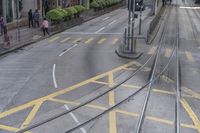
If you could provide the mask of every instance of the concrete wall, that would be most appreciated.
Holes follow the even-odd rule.
[[[42,0],[23,0],[23,8],[21,14],[22,12],[22,17],[24,17],[28,15],[29,14],[27,14],[30,9],[32,9],[34,12],[37,8],[39,11],[40,12],[42,12]]]

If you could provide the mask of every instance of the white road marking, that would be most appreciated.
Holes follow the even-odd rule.
[[[78,45],[79,44],[75,44],[69,48],[65,51],[60,54],[59,57],[63,56],[64,54],[68,52],[72,49]]]
[[[112,22],[108,24],[110,26],[116,22],[118,21],[115,20],[113,21]]]
[[[53,76],[53,79],[54,85],[56,89],[58,88],[57,85],[55,74],[56,64],[54,64],[53,67],[53,74],[52,72]],[[70,115],[77,124],[80,125],[80,123],[76,116],[71,112],[70,111]],[[83,133],[87,133],[85,129],[84,128],[80,128],[80,129],[82,132]],[[65,104],[64,106],[66,110],[70,110],[68,106]]]
[[[56,79],[55,72],[56,64],[53,65],[53,71],[52,73],[54,86],[57,90],[58,87]]]
[[[93,34],[98,35],[120,35],[124,33],[101,33],[87,32],[64,32],[60,34],[67,34],[78,35],[76,34],[83,35],[95,35]]]
[[[95,32],[96,33],[98,33],[105,29],[105,27],[102,27],[102,28]]]
[[[111,17],[107,17],[101,20],[103,20],[104,21],[110,18]]]
[[[71,112],[70,111],[70,115],[77,124],[78,125],[80,125],[80,123],[76,116]],[[80,128],[80,129],[82,132],[83,133],[87,133],[85,129],[84,128]],[[68,106],[65,104],[64,106],[66,110],[70,110]]]

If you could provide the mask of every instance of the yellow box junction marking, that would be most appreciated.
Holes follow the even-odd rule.
[[[174,123],[174,121],[169,120],[161,118],[154,116],[146,116],[146,118],[144,119],[157,122],[164,124],[171,125],[175,124]],[[130,112],[123,110],[117,109],[116,108],[115,113],[121,113],[119,114],[135,117],[139,117],[139,113],[134,112]],[[79,105],[82,103],[69,101],[57,99],[49,99],[50,101],[57,102],[63,104]],[[84,107],[86,107],[96,109],[101,110],[103,111],[109,109],[100,105],[97,105],[89,104]],[[181,123],[181,127],[186,128],[195,129],[197,128],[193,125],[187,124],[185,123]]]
[[[57,36],[59,37],[55,37],[48,41],[51,42],[52,42],[59,39],[61,37]]]
[[[27,117],[23,123],[25,123],[24,125],[28,126],[27,125],[28,122],[29,124],[34,117],[34,113],[35,115],[37,111],[36,110],[40,108],[38,107],[42,105],[38,105],[41,103],[41,104],[48,100],[56,97],[60,95],[65,94],[69,92],[79,88],[80,87],[88,84],[107,76],[111,73],[113,73],[117,72],[121,70],[123,70],[124,67],[128,67],[134,64],[138,64],[137,63],[136,61],[133,61],[126,64],[109,71],[91,78],[79,83],[72,86],[58,91],[51,94],[37,99],[24,104],[13,108],[3,112],[0,112],[0,119],[4,118],[8,116],[23,110],[31,108],[35,108],[31,112]],[[3,126],[1,126],[0,129],[6,130],[9,131],[12,129],[8,129]]]
[[[87,39],[85,42],[85,44],[89,44],[90,43],[95,39],[91,37],[92,38]]]
[[[115,45],[119,40],[120,39],[116,38],[114,40],[113,38],[112,45]]]
[[[186,51],[185,53],[187,58],[189,61],[194,63],[195,61],[191,53],[192,52]]]
[[[192,120],[198,132],[199,133],[200,133],[200,122],[198,118],[190,106],[185,99],[181,99],[181,103],[184,108],[185,109]]]
[[[69,37],[64,39],[60,42],[63,43],[64,43],[70,40],[72,38]]]
[[[172,52],[173,51],[169,48],[166,48],[165,51],[165,57],[169,58],[171,56]]]
[[[154,54],[157,48],[158,47],[154,46],[151,48],[150,49],[148,52],[149,56],[150,55]]]
[[[98,43],[99,44],[101,44],[105,42],[106,40],[106,38],[103,38],[99,40]]]
[[[14,132],[16,132],[20,130],[20,129],[9,126],[4,125],[0,125],[0,129],[7,131]],[[30,132],[24,132],[27,133],[32,133]]]
[[[188,94],[189,94],[198,99],[200,99],[200,94],[196,92],[195,92],[192,90],[186,87],[182,87],[183,91],[187,93]]]
[[[102,82],[106,85],[111,84],[115,85],[117,83],[112,82],[112,80],[111,80],[114,73],[119,71],[126,67],[129,67],[133,65],[138,65],[139,63],[135,61],[133,61],[126,64],[109,71],[86,80],[75,85],[69,87],[62,90],[60,90],[51,94],[40,98],[29,102],[19,106],[13,108],[3,112],[0,112],[0,119],[8,116],[23,110],[31,108],[33,109],[31,111],[25,120],[22,125],[27,126],[27,124],[31,123],[40,107],[45,101],[56,101],[54,98],[60,95],[62,95],[79,88],[80,87],[86,85],[90,83],[98,82],[100,81],[96,81],[104,77],[107,77],[108,75],[110,81],[109,82],[111,83],[106,83]],[[3,129],[1,130],[11,131],[15,132],[19,130],[18,128],[11,127],[4,125],[0,125],[0,130]],[[87,107],[99,109],[104,110],[107,108],[95,105],[87,105]],[[188,128],[193,128],[189,125],[185,126]],[[131,84],[131,87],[135,87],[136,88],[138,86],[132,86]],[[130,85],[126,85],[124,86],[128,86]],[[112,76],[111,74],[112,72]],[[57,101],[58,103],[58,100]],[[61,101],[60,102],[61,104]],[[116,111],[115,112],[116,114]]]
[[[109,111],[109,133],[117,133],[117,129],[116,125],[117,127],[116,120],[116,115],[115,111],[111,111],[110,113]],[[115,96],[114,91],[110,91],[112,92],[109,92],[109,106],[111,107],[115,105]],[[113,73],[109,73],[108,76],[109,87],[113,87],[114,85],[114,80]]]
[[[41,102],[37,103],[33,108],[32,111],[31,111],[26,119],[21,126],[21,128],[24,128],[28,126],[34,118],[36,115],[36,114],[41,106],[43,102]]]
[[[158,93],[170,95],[175,95],[175,92],[167,91],[159,89],[155,89],[155,88],[151,91]],[[131,85],[127,84],[123,84],[120,86],[128,88],[137,89],[141,88],[141,86]],[[98,81],[93,81],[93,83],[101,84],[104,85],[108,85],[109,83]],[[189,95],[182,94],[183,97],[192,98],[196,98],[196,97]],[[118,83],[113,84],[115,85]]]

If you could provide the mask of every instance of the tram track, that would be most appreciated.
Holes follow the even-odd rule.
[[[156,53],[150,56],[144,64],[140,67],[124,80],[122,81],[118,84],[106,91],[95,97],[90,99],[85,102],[84,102],[78,106],[74,107],[71,109],[67,111],[52,117],[50,119],[46,120],[40,122],[23,129],[17,132],[18,133],[22,133],[30,130],[40,126],[44,124],[54,120],[58,118],[68,114],[90,103],[98,99],[112,91],[116,90],[117,88],[132,78],[139,72],[152,60],[153,60],[152,69],[149,75],[150,75],[150,77],[146,84],[144,85],[136,91],[123,100],[106,110],[98,115],[79,125],[65,132],[65,133],[69,133],[75,131],[75,130],[80,128],[97,119],[113,110],[117,108],[121,105],[125,103],[138,94],[147,87],[148,87],[147,96],[145,101],[146,105],[143,107],[146,108],[149,98],[151,90],[151,87],[154,82],[160,78],[160,77],[166,70],[170,64],[176,52],[176,56],[177,56],[178,50],[178,46],[174,46],[172,52],[172,53],[168,61],[165,65],[161,72],[156,75],[155,73],[156,71],[156,67],[159,55],[160,51],[161,53],[162,43],[162,39],[165,35],[165,30],[163,31],[160,40],[159,46],[156,51]],[[144,113],[142,113],[141,117],[141,121],[143,121],[144,117]],[[175,105],[177,106],[177,113],[178,111],[179,105]],[[177,99],[181,98],[179,97],[177,92],[177,94]],[[179,121],[179,117],[177,117],[177,122]],[[177,62],[178,69],[179,67],[179,63],[178,63]],[[164,27],[164,28],[165,29],[166,26],[166,23]],[[139,129],[141,129],[141,126],[139,126]],[[177,58],[178,61],[179,62],[179,59]],[[170,13],[167,14],[170,15]],[[137,131],[140,132],[140,130]],[[145,113],[145,109],[144,110]]]

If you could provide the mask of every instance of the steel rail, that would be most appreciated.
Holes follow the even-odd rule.
[[[179,19],[178,10],[177,5],[178,7],[178,1],[176,0],[176,6],[177,4],[176,9],[176,97],[175,112],[175,131],[176,133],[180,133],[180,100],[181,94],[180,85],[181,81],[180,83],[180,76],[181,78],[180,73],[181,75],[180,69],[180,65],[179,50]]]
[[[150,56],[145,63],[136,70],[124,80],[119,83],[113,87],[112,87],[108,90],[107,90],[101,94],[95,97],[90,99],[85,102],[84,102],[81,104],[72,108],[72,109],[65,111],[50,118],[37,123],[25,128],[20,130],[17,132],[15,133],[23,133],[30,130],[40,126],[44,124],[54,120],[65,115],[70,113],[90,103],[109,93],[110,92],[115,90],[120,86],[129,80],[133,77],[146,66],[149,61],[150,63],[150,60],[155,56],[154,54]]]
[[[152,87],[152,83],[150,83],[147,89],[147,94],[146,92],[145,100],[142,107],[142,111],[141,112],[138,120],[137,123],[135,131],[135,133],[140,133],[141,131],[142,125],[143,125],[146,112],[147,107],[149,102],[149,100],[151,93]],[[164,36],[166,34],[166,30],[167,24],[165,24],[169,21],[165,21],[164,23],[165,27],[163,29],[163,33],[159,41],[160,45],[159,44],[159,49],[156,55],[156,59],[155,57],[153,64],[152,65],[152,73],[151,71],[149,78],[150,76],[150,80],[151,82],[154,78],[157,66],[157,65],[159,54],[161,50],[163,42]],[[169,12],[167,16],[166,20],[169,20],[170,12]],[[169,11],[171,11],[170,9]]]
[[[84,126],[97,119],[106,114],[115,109],[126,102],[131,100],[131,99],[145,88],[150,84],[151,84],[157,80],[158,80],[161,75],[165,72],[172,60],[175,52],[175,48],[174,48],[172,53],[168,62],[162,71],[151,81],[149,81],[143,86],[132,94],[125,99],[106,110],[100,114],[96,116],[81,124],[65,132],[66,133],[70,133]]]

